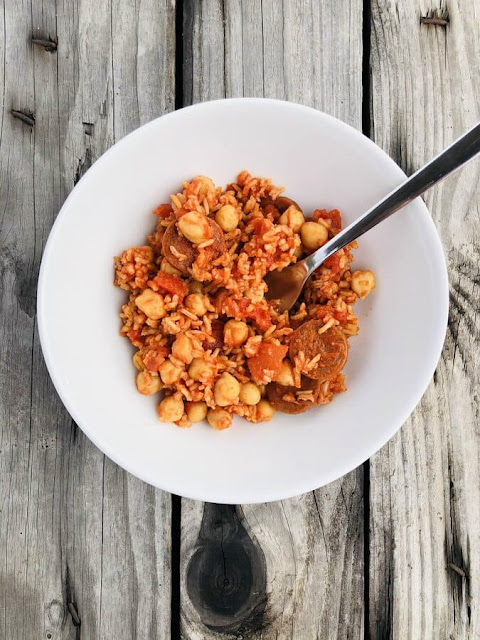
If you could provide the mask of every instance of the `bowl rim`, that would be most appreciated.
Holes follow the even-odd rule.
[[[299,480],[292,492],[276,491],[274,487],[253,492],[247,497],[232,495],[232,500],[223,501],[216,496],[207,496],[201,492],[180,490],[169,482],[159,484],[149,473],[130,468],[130,464],[97,437],[96,430],[83,423],[69,401],[68,395],[62,387],[49,352],[46,325],[46,302],[47,294],[46,285],[49,260],[54,250],[57,236],[79,185],[85,185],[96,170],[105,163],[118,147],[125,147],[143,130],[155,127],[157,122],[192,116],[196,113],[214,108],[228,108],[244,103],[288,109],[299,114],[303,112],[315,113],[316,117],[345,130],[366,145],[387,164],[392,172],[397,174],[399,181],[407,176],[392,158],[373,141],[356,128],[333,116],[315,108],[284,100],[265,98],[244,97],[219,99],[197,103],[165,114],[138,127],[115,143],[98,158],[73,188],[62,205],[49,233],[42,256],[37,287],[37,320],[41,347],[46,366],[56,391],[70,416],[100,451],[128,472],[153,486],[188,499],[204,501],[214,501],[221,504],[255,504],[286,499],[307,493],[342,477],[375,455],[396,433],[414,411],[427,389],[440,359],[447,329],[449,306],[449,289],[447,264],[441,239],[431,215],[422,198],[417,198],[426,215],[425,220],[431,231],[431,247],[440,266],[437,284],[441,299],[441,314],[435,326],[434,345],[435,356],[417,386],[418,392],[412,395],[406,409],[395,417],[376,439],[369,439],[368,453],[361,449],[346,461],[337,465],[334,472],[327,474],[319,470],[317,486],[312,487],[311,482]]]

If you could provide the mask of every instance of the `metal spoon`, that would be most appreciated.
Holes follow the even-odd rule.
[[[406,205],[480,153],[480,123],[478,123],[445,150],[420,169],[327,243],[303,260],[280,271],[273,271],[266,275],[265,280],[268,286],[267,299],[279,300],[278,307],[282,310],[289,310],[297,300],[309,276],[330,256],[350,243]]]

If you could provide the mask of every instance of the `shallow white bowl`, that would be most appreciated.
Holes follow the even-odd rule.
[[[198,174],[210,175],[219,186],[233,180],[241,169],[272,178],[309,213],[315,208],[340,208],[346,225],[403,179],[404,173],[383,151],[356,130],[321,112],[291,103],[258,99],[236,99],[200,104],[157,119],[124,138],[98,160],[69,195],[53,227],[43,256],[38,291],[38,315],[41,343],[50,375],[67,409],[89,438],[115,462],[152,485],[187,497],[221,503],[249,503],[275,500],[297,495],[330,482],[363,462],[383,445],[405,421],[424,393],[437,363],[445,335],[448,307],[447,273],[440,241],[427,209],[420,199],[361,238],[353,267],[373,269],[377,277],[377,290],[357,307],[361,334],[352,340],[346,374],[348,393],[338,395],[331,404],[294,416],[277,413],[270,423],[253,425],[237,417],[232,428],[220,433],[201,423],[189,429],[158,423],[154,398],[139,395],[135,388],[131,345],[119,335],[119,310],[127,295],[112,286],[113,257],[129,246],[142,243],[154,224],[151,210],[181,188],[181,182]]]

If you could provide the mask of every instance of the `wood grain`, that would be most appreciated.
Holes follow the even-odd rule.
[[[1,638],[94,639],[170,638],[170,497],[123,472],[97,450],[70,419],[54,392],[41,355],[35,323],[36,280],[44,243],[62,201],[90,164],[116,140],[139,124],[172,108],[174,97],[174,5],[151,0],[141,3],[39,0],[35,2],[5,2],[0,38],[2,109],[0,149],[0,260],[2,321],[0,325],[0,512],[0,634]],[[57,52],[50,52],[30,39],[58,40]],[[34,115],[34,127],[10,114],[11,109]],[[137,36],[143,33],[149,35],[146,41]]]
[[[372,459],[366,478],[363,468],[314,493],[277,503],[228,507],[182,500],[181,567],[171,567],[171,497],[129,476],[101,454],[72,422],[54,391],[42,359],[35,322],[36,283],[41,254],[50,228],[66,195],[100,154],[134,127],[173,108],[175,100],[175,2],[151,0],[0,0],[0,382],[0,638],[88,639],[170,638],[172,569],[180,572],[181,636],[186,639],[233,638],[363,638],[385,639],[473,639],[479,637],[480,496],[478,263],[479,259],[479,164],[473,164],[425,197],[444,241],[451,280],[451,311],[445,348],[433,382],[417,411],[392,441]],[[362,114],[362,0],[312,2],[305,0],[183,0],[183,95],[185,104],[227,96],[267,96],[301,102],[327,111],[360,128]],[[372,136],[409,174],[479,118],[480,13],[477,2],[409,0],[371,0],[371,16],[370,123]],[[368,589],[364,583],[364,543],[368,543]],[[369,517],[369,541],[364,539],[364,507]],[[364,505],[364,491],[370,488],[370,504]]]
[[[263,505],[224,507],[182,500],[181,624],[182,637],[192,640],[224,637],[298,639],[317,638],[363,638],[363,472],[362,467],[328,487],[295,499]],[[184,95],[187,103],[220,97],[257,96],[285,98],[320,108],[360,127],[362,98],[362,2],[314,3],[305,1],[247,0],[206,0],[199,2],[188,0],[184,5]],[[256,566],[260,573],[253,577],[251,566]],[[226,551],[225,539],[231,544]]]
[[[476,638],[480,636],[479,590],[480,544],[480,447],[478,390],[479,382],[479,268],[479,165],[478,160],[428,193],[425,198],[444,242],[450,277],[451,307],[445,347],[433,381],[416,412],[396,436],[371,462],[370,573],[370,634],[372,638]],[[480,54],[480,16],[478,4],[456,1],[435,5],[419,0],[374,0],[372,4],[372,118],[374,139],[410,174],[479,119],[480,80],[477,61]],[[425,22],[422,17],[438,19]]]

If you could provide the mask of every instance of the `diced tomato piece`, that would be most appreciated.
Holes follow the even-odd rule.
[[[154,372],[158,372],[161,364],[164,362],[169,353],[169,349],[165,346],[161,346],[159,347],[154,347],[148,350],[143,357],[143,361],[147,370]]]
[[[328,217],[328,213],[326,209],[322,209],[322,210],[317,209],[313,212],[313,216],[312,216],[314,221],[318,221],[319,218],[325,219]]]
[[[316,319],[321,319],[325,321],[325,319],[328,315],[332,317],[342,324],[346,324],[348,315],[346,310],[340,311],[332,308],[331,306],[325,305],[326,306],[321,306],[316,309],[314,314]]]
[[[340,230],[342,227],[342,223],[341,214],[339,210],[335,209],[331,211],[330,211],[328,215],[332,221],[332,227]]]
[[[314,220],[316,221],[320,218],[327,220],[331,220],[332,226],[332,230],[336,230],[336,231],[340,230],[342,226],[341,213],[336,209],[330,211],[324,210],[326,209],[320,210],[316,209],[313,215]]]
[[[253,320],[262,331],[267,331],[270,327],[272,323],[271,322],[270,315],[268,309],[256,306],[254,310],[249,317]]]
[[[250,307],[253,307],[253,304],[249,299],[243,298],[239,300],[235,300],[235,303],[238,307],[243,318],[244,317],[248,317]]]
[[[280,215],[280,214],[279,210],[275,206],[271,204],[267,204],[264,208],[264,215],[266,216],[270,216],[274,219],[277,219]]]
[[[158,271],[154,278],[148,282],[149,286],[156,291],[161,290],[173,295],[177,294],[181,302],[186,295],[187,295],[188,287],[186,283],[179,276],[160,271]]]
[[[262,218],[255,218],[249,222],[249,225],[252,229],[254,234],[262,237],[265,233],[273,228],[273,223],[269,220]]]
[[[162,218],[167,218],[173,213],[173,209],[171,205],[169,204],[161,204],[152,212],[154,215],[158,215]]]
[[[132,329],[126,333],[127,337],[129,338],[133,345],[138,347],[142,346],[141,335],[141,330],[139,329]]]
[[[262,331],[266,331],[271,325],[270,315],[268,309],[252,302],[248,299],[244,298],[245,299],[236,300],[231,297],[221,300],[222,312],[231,317],[239,319],[252,319]]]
[[[221,291],[217,296],[215,302],[215,306],[217,313],[222,313],[230,317],[237,319],[242,319],[245,317],[244,313],[240,310],[239,303],[233,297],[229,297],[224,294],[226,293]]]
[[[341,268],[340,263],[340,259],[341,257],[338,252],[329,257],[324,263],[325,265],[326,266],[332,270],[332,274],[334,275],[340,272]]]
[[[248,365],[253,379],[259,383],[266,383],[276,378],[280,372],[282,362],[288,350],[287,346],[264,342],[260,346],[256,355],[248,359]]]
[[[347,315],[348,315],[346,310],[340,311],[339,310],[335,310],[333,314],[335,318],[339,323],[343,325],[347,323]]]

